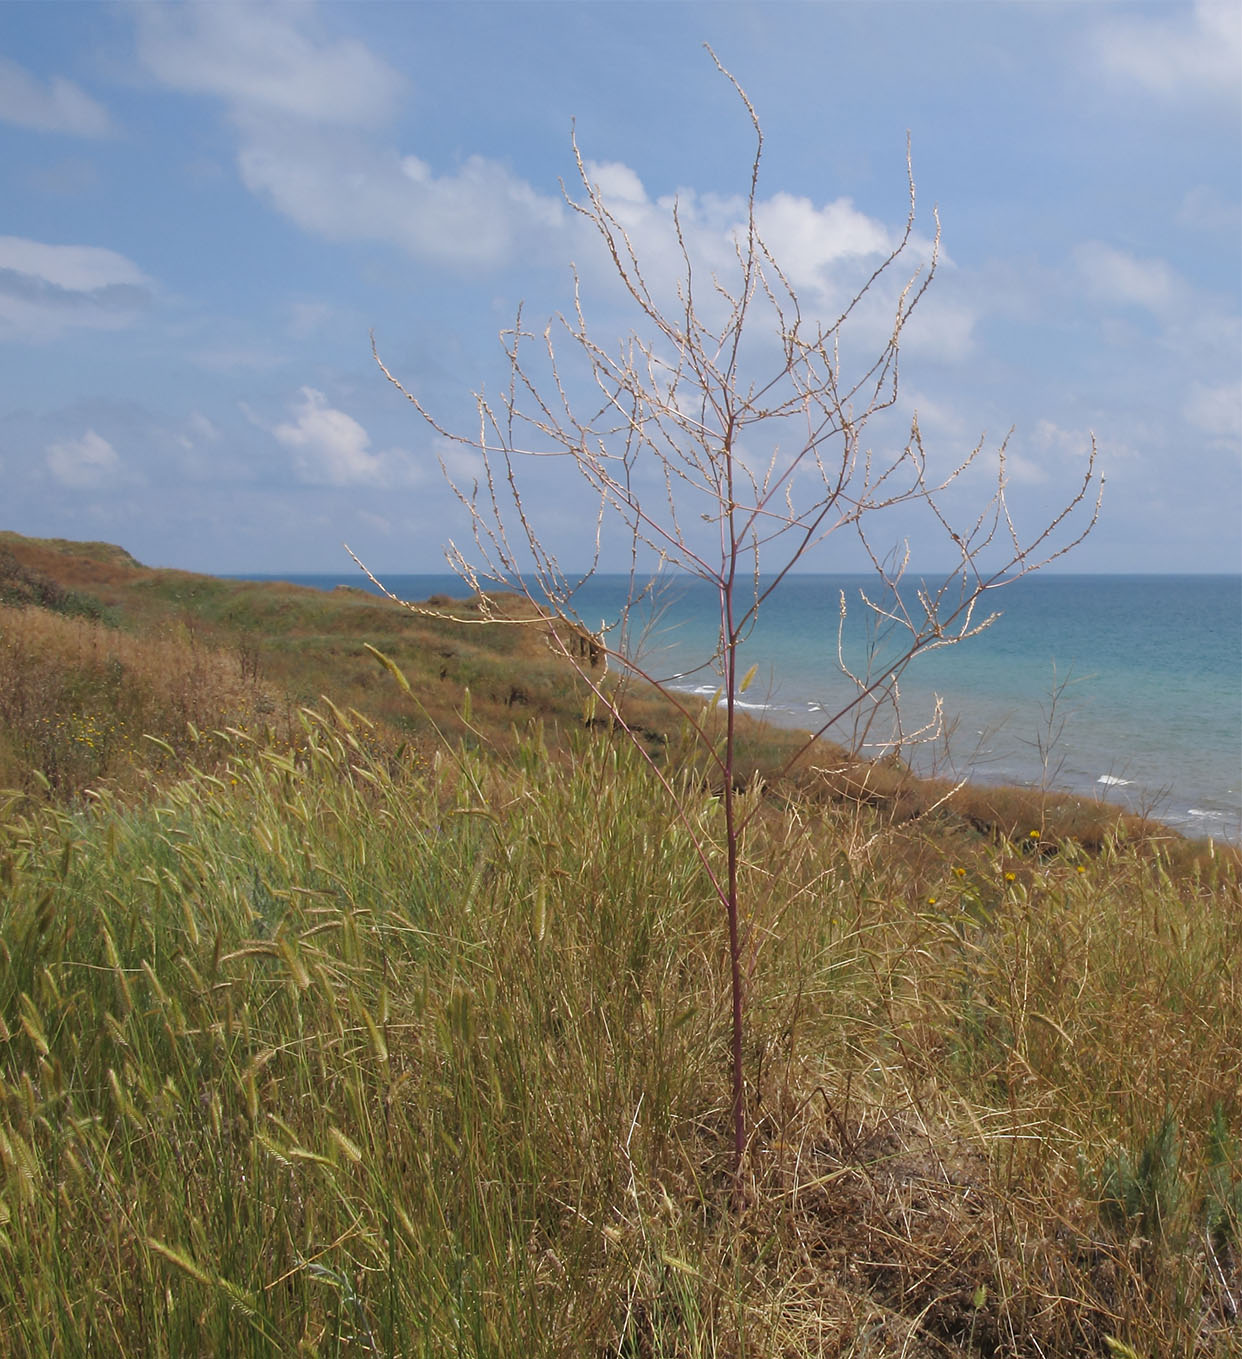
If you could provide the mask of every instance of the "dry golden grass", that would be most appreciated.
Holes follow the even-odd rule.
[[[227,727],[288,729],[288,713],[271,689],[246,676],[236,654],[194,644],[182,633],[136,637],[85,619],[63,617],[41,608],[0,607],[0,785],[33,792],[40,773],[56,797],[71,797],[102,782],[131,784],[162,768],[180,769],[186,760],[211,758],[205,745],[191,735]]]

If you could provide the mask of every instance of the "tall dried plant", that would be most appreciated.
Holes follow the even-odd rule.
[[[1029,537],[1019,533],[1006,500],[1005,442],[997,450],[981,507],[960,523],[947,504],[968,470],[985,464],[983,440],[945,475],[931,472],[916,414],[895,450],[877,451],[863,444],[868,423],[897,402],[902,334],[935,275],[940,251],[939,218],[922,262],[906,276],[900,264],[916,243],[914,182],[907,148],[908,213],[901,238],[830,321],[808,311],[762,236],[757,196],[764,134],[742,85],[710,54],[746,109],[755,140],[747,194],[728,276],[701,277],[679,205],[670,209],[680,274],[666,297],[652,283],[634,239],[571,138],[583,196],[565,200],[596,234],[639,321],[613,350],[597,340],[585,317],[578,272],[573,270],[573,306],[536,333],[518,316],[502,334],[509,380],[498,398],[476,392],[477,430],[465,434],[447,426],[374,355],[380,368],[442,439],[473,454],[480,473],[467,485],[441,464],[473,527],[473,554],[448,544],[449,562],[474,592],[492,584],[520,592],[547,614],[552,644],[577,671],[674,797],[674,779],[626,724],[617,677],[633,675],[656,686],[681,715],[719,782],[724,871],[719,871],[703,821],[679,804],[707,881],[727,920],[732,1002],[731,1107],[735,1190],[741,1194],[747,1135],[744,1041],[750,922],[738,888],[743,836],[755,806],[741,801],[736,768],[737,702],[750,677],[741,671],[741,649],[768,599],[820,542],[848,530],[855,535],[874,574],[874,586],[860,595],[873,625],[890,639],[878,669],[850,664],[838,632],[836,661],[847,683],[846,697],[825,706],[796,759],[821,736],[853,718],[852,742],[859,747],[882,711],[895,723],[885,739],[903,742],[897,680],[916,654],[960,642],[982,631],[998,615],[981,607],[987,595],[1065,554],[1092,530],[1100,505],[1094,441],[1081,479],[1055,517]],[[719,600],[719,633],[712,657],[724,719],[647,668],[631,643],[630,612],[649,597],[651,573],[658,569],[708,582]],[[592,560],[578,572],[564,569],[530,495],[532,462],[560,459],[589,491],[595,517]],[[909,549],[888,550],[877,537],[886,511],[922,510],[928,533],[955,565],[936,584],[906,584]],[[619,558],[618,537],[627,555],[631,593],[619,617],[598,635],[576,605],[582,585]],[[853,365],[843,356],[843,335],[900,278],[878,354]],[[584,632],[612,662],[605,677],[583,651]]]

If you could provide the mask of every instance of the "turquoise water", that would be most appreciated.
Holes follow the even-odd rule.
[[[987,594],[985,612],[1000,610],[1002,616],[979,637],[916,658],[901,680],[903,719],[907,732],[931,716],[938,695],[950,730],[947,740],[902,751],[918,769],[961,773],[992,782],[1040,784],[1148,810],[1187,833],[1242,840],[1242,576],[1031,576]],[[864,667],[870,646],[880,668],[888,638],[868,636],[858,593],[869,577],[790,576],[765,606],[744,651],[744,664],[759,667],[744,701],[772,720],[805,728],[815,725],[847,700],[851,691],[837,668],[839,599],[847,596],[845,651],[856,669]],[[665,587],[662,612],[643,607],[631,619],[632,638],[649,625],[640,662],[646,671],[683,689],[712,693],[717,681],[710,668],[701,668],[714,649],[718,604],[709,586],[695,581]],[[580,615],[592,626],[615,617],[626,595],[624,577],[598,577],[577,596]],[[454,576],[394,576],[385,582],[406,599],[464,592]],[[322,588],[359,582],[358,576],[286,578]],[[891,733],[884,714],[869,733],[877,752]],[[848,741],[852,730],[848,719],[830,734]]]

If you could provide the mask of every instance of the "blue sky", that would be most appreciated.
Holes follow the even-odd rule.
[[[497,336],[523,302],[529,319],[564,306],[571,260],[611,342],[607,262],[563,202],[559,181],[574,174],[569,129],[638,226],[655,278],[667,267],[666,203],[675,194],[705,247],[727,239],[729,206],[746,188],[751,148],[745,114],[701,46],[709,42],[754,100],[767,137],[759,195],[781,264],[823,295],[879,253],[905,219],[905,136],[911,134],[922,240],[939,205],[945,260],[905,339],[901,411],[946,461],[1012,427],[1009,494],[1023,523],[1040,522],[1078,479],[1093,430],[1107,483],[1101,525],[1064,569],[1111,571],[1238,571],[1242,548],[1242,8],[1236,4],[988,3],[367,3],[343,4],[0,4],[0,525],[30,534],[119,541],[147,563],[221,572],[338,571],[346,541],[380,572],[437,571],[463,520],[437,466],[444,448],[370,361],[371,329],[389,366],[452,427],[470,423],[469,392],[504,379]],[[568,562],[584,544],[555,473],[531,481],[531,506]],[[845,548],[813,565],[856,567]],[[901,432],[880,424],[877,445]]]

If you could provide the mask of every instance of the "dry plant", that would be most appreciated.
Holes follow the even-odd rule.
[[[627,731],[673,797],[678,785],[624,721],[617,671],[653,682],[677,708],[714,772],[723,853],[716,852],[716,830],[682,807],[700,865],[727,918],[732,1004],[732,1126],[735,1194],[740,1194],[747,1141],[744,1029],[747,983],[756,950],[738,883],[744,836],[757,802],[743,801],[736,759],[737,701],[754,674],[742,671],[741,650],[767,600],[824,539],[854,534],[875,576],[861,600],[879,645],[865,667],[852,663],[839,633],[836,657],[848,689],[825,707],[807,745],[850,720],[852,745],[906,743],[899,706],[898,677],[916,654],[973,637],[993,620],[984,597],[1069,551],[1094,525],[1099,501],[1093,444],[1082,479],[1051,522],[1025,537],[1009,513],[1003,442],[982,506],[961,522],[951,505],[969,470],[985,468],[984,440],[944,474],[934,471],[915,416],[893,449],[874,449],[865,442],[869,423],[897,402],[902,335],[937,270],[940,224],[929,242],[916,234],[914,181],[907,148],[908,210],[904,230],[887,255],[830,319],[805,306],[762,236],[758,188],[764,136],[744,88],[710,53],[749,115],[755,151],[728,274],[700,270],[692,235],[675,203],[670,219],[679,257],[678,280],[667,292],[653,283],[653,269],[572,139],[583,197],[565,196],[605,248],[625,300],[637,309],[637,324],[615,349],[597,339],[586,318],[576,269],[573,307],[536,332],[519,316],[503,336],[509,380],[499,397],[476,393],[477,429],[468,435],[449,428],[375,356],[379,366],[441,438],[470,453],[481,470],[472,486],[444,471],[472,523],[475,556],[449,545],[449,561],[476,592],[487,581],[521,593],[549,613],[553,645],[578,669],[613,722]],[[708,708],[648,670],[631,643],[631,610],[650,599],[650,575],[682,573],[711,585],[720,603],[716,651],[703,662],[720,683],[716,704]],[[549,459],[576,475],[594,507],[594,549],[586,570],[568,571],[534,509],[533,465]],[[582,656],[583,633],[595,630],[575,605],[582,584],[620,557],[615,535],[622,536],[632,586],[627,607],[596,639],[611,664],[605,677]],[[928,535],[919,554],[947,553],[954,567],[937,584],[907,582],[909,547],[890,551],[880,536],[893,511],[920,516]],[[845,331],[870,326],[885,308],[889,313],[875,357],[847,360]],[[926,256],[907,274],[903,261],[913,252]]]
[[[211,755],[214,729],[231,725],[287,728],[276,694],[246,670],[237,656],[217,648],[193,645],[181,631],[135,636],[80,616],[64,617],[38,607],[0,606],[0,784],[32,793],[39,789],[69,799],[103,782],[141,788],[152,771],[190,756],[199,763]]]

